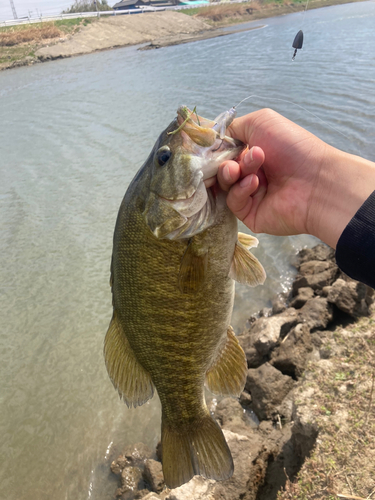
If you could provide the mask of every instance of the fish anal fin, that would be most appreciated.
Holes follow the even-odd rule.
[[[163,415],[162,420],[162,461],[165,483],[170,488],[175,488],[187,482],[196,474],[210,479],[223,480],[230,478],[233,473],[233,462],[231,453],[219,426],[207,411],[203,418],[186,428],[175,428],[168,423]]]
[[[236,396],[239,397],[245,385],[247,373],[247,364],[246,357],[233,331],[232,327],[229,327],[227,333],[227,340],[222,350],[217,358],[209,369],[206,374],[206,385],[209,390],[215,394]]]
[[[251,286],[256,286],[260,284],[263,284],[266,278],[266,274],[263,267],[256,257],[249,252],[241,242],[236,242],[235,248],[231,266],[229,276],[236,281]]]
[[[104,352],[105,362],[108,374],[115,388],[128,407],[135,407],[140,406],[153,397],[154,390],[154,386],[149,374],[141,365],[136,358],[127,338],[119,321],[116,311],[115,310],[106,335],[104,343]]]
[[[178,279],[178,284],[179,288],[182,293],[195,293],[201,288],[205,280],[208,262],[208,253],[207,249],[201,247],[192,240],[189,243],[181,261],[180,269]]]
[[[238,240],[245,248],[250,249],[250,248],[257,247],[259,243],[259,240],[255,237],[251,235],[240,232],[238,232]]]

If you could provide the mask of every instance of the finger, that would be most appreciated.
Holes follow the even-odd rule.
[[[230,209],[240,220],[244,220],[249,214],[252,206],[252,200],[251,195],[257,190],[259,182],[258,177],[254,174],[250,174],[234,185],[230,190],[227,197],[227,204]]]
[[[256,121],[260,119],[262,110],[259,110],[235,119],[232,123],[227,130],[228,135],[229,135],[240,140],[246,144],[251,144],[253,135],[256,129]]]
[[[207,189],[213,186],[217,181],[217,177],[215,176],[213,176],[205,180],[204,181],[205,186]]]
[[[257,146],[255,146],[246,152],[246,154],[241,158],[240,165],[241,173],[241,177],[244,177],[252,173],[257,173],[258,169],[262,166],[265,160],[265,155],[264,150]]]
[[[223,163],[219,168],[217,176],[218,181],[221,189],[225,191],[229,191],[230,187],[240,178],[240,167],[238,163],[232,160]]]
[[[252,197],[252,201],[253,199],[251,210],[252,208],[252,213],[256,213],[260,204],[263,200],[266,195],[267,191],[268,185],[267,179],[264,172],[262,168],[260,168],[257,173],[258,180],[258,184],[257,189],[253,192]]]

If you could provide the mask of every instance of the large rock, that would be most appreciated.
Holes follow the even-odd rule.
[[[253,408],[255,412],[260,420],[272,418],[277,412],[277,405],[279,405],[294,386],[295,383],[291,377],[283,374],[269,363],[266,363],[256,369],[249,369],[246,384],[246,390],[251,393],[253,404]]]
[[[148,500],[158,500],[162,498],[154,492],[150,492],[143,496],[140,496],[138,493],[135,498],[137,499]],[[139,493],[141,493],[140,491]]]
[[[299,309],[303,307],[308,300],[314,297],[314,291],[312,288],[306,287],[300,287],[297,294],[290,303],[290,307],[292,307],[296,309]]]
[[[128,466],[123,469],[121,476],[121,485],[116,492],[116,496],[126,499],[130,498],[131,494],[133,494],[137,492],[139,488],[143,486],[142,481],[142,470],[138,467],[132,466]]]
[[[299,263],[302,264],[302,263],[315,260],[316,261],[323,261],[330,260],[334,261],[335,257],[335,251],[330,247],[322,243],[312,248],[303,249],[299,252],[298,257]]]
[[[369,306],[372,302],[372,292],[371,295],[371,300],[367,297],[369,288],[362,283],[352,280],[345,281],[342,279],[337,279],[332,286],[324,288],[324,292],[327,297],[328,302],[336,305],[336,307],[345,313],[355,317],[357,317],[369,314]]]
[[[233,477],[225,481],[216,483],[212,492],[214,500],[237,500],[240,498],[246,500],[256,500],[258,488],[263,484],[269,459],[273,456],[274,450],[265,448],[260,437],[255,433],[250,437],[228,431],[224,429],[224,434],[232,454],[234,462],[234,472]]]
[[[303,287],[309,287],[315,290],[319,290],[326,286],[331,285],[335,280],[339,273],[338,266],[333,265],[325,270],[325,271],[313,274],[308,274],[304,275],[298,274],[293,283],[292,289],[293,291],[293,295],[297,294],[299,289]]]
[[[272,301],[272,315],[279,314],[285,311],[287,307],[286,302],[286,297],[280,294]]]
[[[328,301],[328,300],[322,297],[315,297],[315,298],[308,300],[305,305],[301,308],[299,312],[298,317],[299,322],[307,325],[310,330],[322,329],[326,328],[328,324],[332,321],[333,317],[333,310],[332,306]]]
[[[111,467],[111,471],[115,474],[121,474],[124,468],[128,466],[143,466],[146,459],[154,457],[154,453],[143,443],[135,443],[137,444],[127,446],[123,452],[116,460],[112,462]]]
[[[157,461],[152,459],[148,459],[145,463],[143,474],[143,477],[150,486],[153,492],[159,492],[163,490],[164,484],[164,479],[162,467],[161,463]]]
[[[314,414],[311,409],[310,401],[316,397],[315,390],[313,387],[308,387],[302,390],[296,395],[296,402],[293,411],[292,419],[294,423],[292,429],[292,440],[296,454],[302,460],[309,455],[316,441],[319,431]]]
[[[272,354],[271,361],[272,365],[286,375],[296,378],[301,375],[305,368],[308,356],[312,352],[313,348],[308,325],[298,324],[288,335],[285,339]]]
[[[275,346],[281,336],[285,336],[290,329],[297,324],[297,311],[293,308],[288,308],[283,313],[273,316],[267,318],[265,317],[260,318],[253,323],[249,330],[249,334],[253,344],[253,346],[261,356],[267,355]]]
[[[319,245],[313,249],[305,249],[300,252],[299,259],[298,273],[293,283],[293,295],[296,295],[299,289],[308,287],[318,292],[325,286],[331,285],[339,275],[340,271],[335,262],[334,255],[334,251],[325,245]]]
[[[234,398],[228,397],[221,400],[217,405],[215,411],[215,417],[220,423],[222,428],[230,431],[249,436],[253,434],[253,429],[257,428],[258,422],[251,418],[251,413],[245,410],[239,401]],[[251,399],[250,395],[245,392],[248,396]]]
[[[194,476],[189,482],[177,488],[171,490],[170,493],[166,496],[165,500],[215,500],[212,494],[212,490],[215,482],[216,481],[208,480],[200,476]]]
[[[258,352],[258,351],[254,346],[254,339],[250,331],[246,331],[237,337],[240,344],[245,353],[247,361],[248,368],[255,368],[261,365],[264,361],[264,356]]]

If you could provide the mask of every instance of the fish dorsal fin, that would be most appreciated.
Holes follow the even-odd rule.
[[[188,244],[187,248],[182,258],[178,279],[178,284],[179,288],[182,293],[195,293],[201,288],[205,280],[208,262],[208,251],[206,247],[201,246],[191,239]]]
[[[238,232],[238,240],[245,248],[249,249],[258,246],[259,242],[257,238],[251,235],[240,232]]]
[[[209,369],[206,374],[206,385],[209,390],[215,394],[236,396],[240,396],[246,382],[247,370],[247,364],[246,357],[237,339],[231,326],[229,326],[227,333],[227,340],[222,350],[217,358]]]
[[[104,342],[104,354],[106,367],[110,378],[115,388],[128,407],[135,407],[140,406],[153,397],[154,387],[150,375],[140,364],[136,358],[120,323],[115,309]]]
[[[266,274],[264,269],[260,262],[253,256],[241,242],[236,241],[234,253],[230,270],[229,277],[240,283],[246,284],[250,286],[256,286],[260,284],[263,284],[266,278]]]

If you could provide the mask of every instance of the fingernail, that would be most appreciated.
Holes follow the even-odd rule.
[[[251,175],[244,177],[240,182],[240,187],[243,188],[249,187],[252,181],[254,174],[251,174]]]
[[[232,180],[230,173],[230,170],[228,166],[226,164],[223,169],[223,177],[225,181],[225,182],[230,183]]]
[[[246,154],[244,157],[244,162],[246,165],[250,165],[252,163],[253,159],[253,149],[251,148]]]

